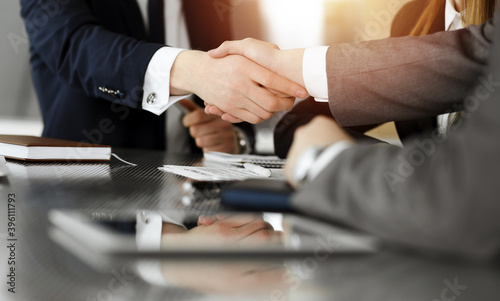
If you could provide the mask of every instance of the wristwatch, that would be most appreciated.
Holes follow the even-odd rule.
[[[299,184],[304,184],[306,181],[309,174],[310,170],[314,163],[320,155],[327,147],[325,146],[312,146],[305,150],[305,151],[299,158],[297,162],[293,171],[293,175],[292,176],[294,181]]]
[[[244,131],[236,127],[234,127],[234,132],[236,136],[238,149],[238,154],[248,154],[252,151],[249,139],[248,138]]]

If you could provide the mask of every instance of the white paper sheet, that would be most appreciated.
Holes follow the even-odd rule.
[[[180,166],[174,165],[167,165],[158,168],[159,170],[193,179],[199,181],[240,181],[250,179],[267,178],[243,168],[228,168],[206,167]],[[271,169],[272,174],[271,179],[284,179],[283,173],[281,169]]]
[[[268,168],[282,168],[287,161],[276,156],[247,155],[239,154],[236,155],[217,152],[206,152],[204,154],[205,162],[217,162],[231,164],[237,164],[250,163],[262,166]]]

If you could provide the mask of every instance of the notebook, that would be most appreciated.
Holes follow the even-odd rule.
[[[50,138],[30,136],[10,135],[0,135],[0,155],[10,159],[29,161],[107,161],[111,160],[112,150],[111,146],[101,145]]]

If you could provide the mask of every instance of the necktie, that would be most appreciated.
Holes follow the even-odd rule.
[[[148,5],[148,11],[150,27],[149,34],[149,39],[151,42],[163,44],[165,43],[165,32],[164,9],[164,0],[149,0]]]

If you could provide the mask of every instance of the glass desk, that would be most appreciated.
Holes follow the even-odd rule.
[[[125,160],[138,164],[138,167],[130,167],[114,159],[109,163],[78,164],[70,163],[28,163],[8,161],[12,174],[0,180],[1,217],[0,224],[1,300],[247,300],[483,300],[500,300],[500,267],[492,263],[467,263],[383,250],[369,254],[321,253],[298,256],[293,258],[274,256],[268,258],[247,256],[165,258],[144,261],[142,270],[122,262],[96,269],[49,237],[50,224],[47,214],[52,210],[81,210],[102,216],[115,211],[134,213],[143,210],[157,211],[184,210],[181,187],[184,179],[158,170],[163,164],[201,164],[201,158],[196,156],[169,156],[161,152],[117,149],[117,153]],[[15,214],[15,236],[8,236],[8,213]],[[218,207],[196,207],[189,210],[203,214],[218,211]],[[15,263],[12,277],[8,260],[13,255]],[[15,202],[15,209],[8,209],[9,195]],[[7,248],[13,242],[15,246],[14,250]],[[15,287],[15,294],[7,290]]]

